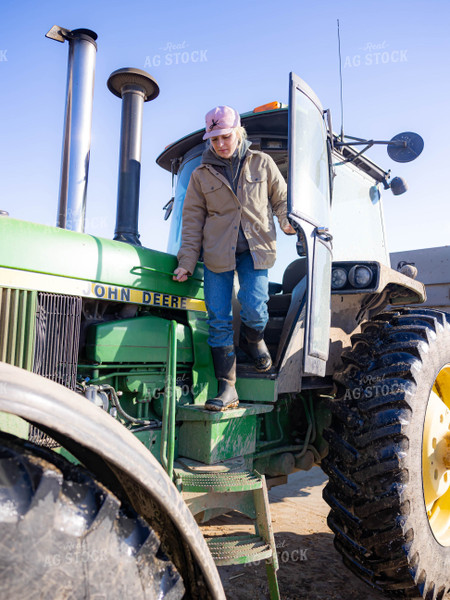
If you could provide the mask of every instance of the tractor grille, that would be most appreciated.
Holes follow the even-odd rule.
[[[0,361],[29,370],[33,367],[33,348],[37,292],[6,288],[0,288]]]
[[[81,298],[47,293],[38,293],[35,326],[35,341],[33,370],[32,371],[75,391],[82,301]],[[30,424],[29,440],[37,444],[52,447],[58,445],[54,440]]]
[[[75,391],[81,312],[81,298],[44,293],[39,293],[36,314],[35,346],[33,372],[59,383]]]
[[[32,371],[75,391],[82,300],[77,297],[7,288],[0,288],[0,361]],[[40,445],[53,447],[58,445],[54,440],[30,424],[28,439]]]

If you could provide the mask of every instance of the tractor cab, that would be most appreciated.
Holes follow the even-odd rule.
[[[278,102],[260,106],[240,117],[254,149],[264,151],[273,158],[288,183],[288,202],[289,218],[297,233],[297,245],[291,240],[288,255],[283,258],[286,268],[281,283],[272,283],[270,287],[269,322],[266,331],[266,340],[274,360],[274,371],[268,376],[273,378],[282,373],[295,355],[296,363],[303,354],[303,375],[324,375],[328,355],[329,297],[331,270],[331,236],[328,231],[330,207],[330,177],[329,134],[323,110],[318,99],[305,82],[291,75],[291,110]],[[157,163],[177,177],[174,197],[167,207],[172,220],[167,251],[175,255],[181,246],[182,212],[184,199],[191,174],[200,163],[208,142],[202,141],[203,129],[185,137],[168,147],[157,159]],[[291,376],[287,391],[296,391],[301,386],[297,371],[295,384]],[[292,335],[299,327],[302,331],[301,335]],[[245,364],[241,364],[241,371],[245,371]]]
[[[171,222],[167,251],[172,254],[177,254],[181,244],[182,214],[184,199],[192,172],[201,162],[203,153],[209,143],[202,140],[204,130],[199,130],[183,138],[170,146],[158,157],[157,162],[160,166],[172,172],[176,179],[174,195],[167,207]],[[251,112],[241,115],[241,122],[245,126],[252,149],[264,151],[272,157],[287,181],[288,175],[288,109],[277,101],[271,104],[256,108]],[[291,243],[290,257],[282,257],[287,264],[293,261],[297,268],[290,268],[289,284],[271,283],[269,290],[271,297],[269,304],[269,322],[266,332],[266,341],[273,357],[275,367],[279,362],[280,334],[289,308],[293,286],[306,275],[305,258],[299,259],[295,254],[295,243]],[[238,360],[241,367],[246,358],[242,353],[238,353]],[[236,317],[238,321],[239,310],[235,310]],[[296,279],[295,284],[290,284]]]
[[[349,344],[351,335],[358,331],[361,320],[375,314],[387,305],[422,301],[423,290],[420,284],[391,270],[385,234],[381,190],[391,188],[394,194],[403,193],[407,189],[400,177],[390,180],[390,174],[362,154],[375,143],[388,143],[388,153],[397,163],[412,160],[411,146],[415,145],[419,136],[410,133],[400,134],[388,142],[376,142],[335,135],[332,130],[330,111],[324,109],[313,90],[295,74],[290,74],[289,108],[277,102],[260,106],[240,117],[254,149],[264,151],[273,158],[288,183],[288,216],[297,233],[296,245],[282,234],[278,236],[277,269],[279,281],[269,285],[269,320],[265,336],[275,365],[267,375],[258,376],[276,379],[278,392],[296,392],[319,384],[327,388],[327,376],[332,374],[340,360],[342,347]],[[167,251],[176,255],[181,245],[183,203],[192,171],[199,165],[207,143],[202,140],[204,130],[198,130],[167,147],[156,160],[158,164],[177,177],[174,196],[166,206],[166,219],[171,214],[172,220]],[[240,355],[241,361],[237,371],[248,376],[253,370],[246,368],[244,355]],[[354,148],[358,143],[366,146],[361,152]],[[240,328],[237,315],[235,330]]]

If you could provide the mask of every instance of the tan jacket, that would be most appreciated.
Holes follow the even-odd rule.
[[[267,269],[273,266],[276,256],[276,232],[273,220],[274,213],[283,227],[287,224],[287,197],[286,182],[272,158],[263,152],[248,150],[244,161],[235,195],[226,177],[217,171],[212,165],[202,164],[193,171],[186,194],[183,211],[182,244],[178,254],[178,266],[184,268],[192,275],[203,247],[203,261],[210,271],[218,273],[236,269],[235,252],[240,223],[245,234],[256,269]]]

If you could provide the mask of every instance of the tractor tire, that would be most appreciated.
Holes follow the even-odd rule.
[[[60,599],[153,599],[177,600],[184,597],[184,585],[179,574],[162,552],[158,538],[149,526],[132,509],[122,505],[117,498],[86,471],[48,450],[3,434],[0,438],[0,598],[11,600]]]
[[[343,369],[334,376],[338,389],[336,399],[331,401],[332,423],[325,433],[330,452],[321,465],[329,478],[323,494],[331,509],[328,519],[329,526],[335,535],[334,545],[349,568],[372,587],[397,597],[422,597],[428,600],[442,599],[450,587],[450,315],[436,310],[403,309],[382,313],[362,326],[362,333],[352,336],[352,348],[342,353]]]

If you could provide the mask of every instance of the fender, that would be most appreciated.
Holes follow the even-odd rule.
[[[0,362],[0,411],[16,415],[42,428],[59,440],[68,440],[67,449],[79,460],[94,455],[97,460],[89,461],[95,466],[94,475],[103,483],[101,464],[105,471],[116,475],[136,512],[148,520],[162,538],[174,540],[177,545],[174,551],[176,556],[171,555],[172,549],[165,549],[178,568],[181,560],[180,570],[192,598],[205,598],[205,585],[208,591],[206,597],[216,600],[225,600],[222,584],[209,550],[197,524],[177,489],[158,462],[138,439],[110,415],[73,391],[42,377],[19,368]],[[204,582],[198,581],[198,573],[184,574],[193,568],[192,562],[196,563],[203,576]],[[188,556],[190,551],[194,558]]]
[[[426,292],[424,284],[409,277],[387,266],[380,263],[380,278],[377,293],[386,292],[388,297],[389,304],[394,305],[400,305],[422,303],[426,301]]]
[[[326,368],[326,375],[332,376],[342,365],[341,357],[343,349],[352,347],[351,336],[361,331],[360,326],[363,320],[369,320],[390,305],[394,308],[398,305],[419,304],[426,301],[426,292],[425,285],[381,263],[375,262],[379,273],[376,287],[371,288],[369,292],[360,291],[346,295],[340,294],[338,289],[331,292],[331,320],[329,356]]]

